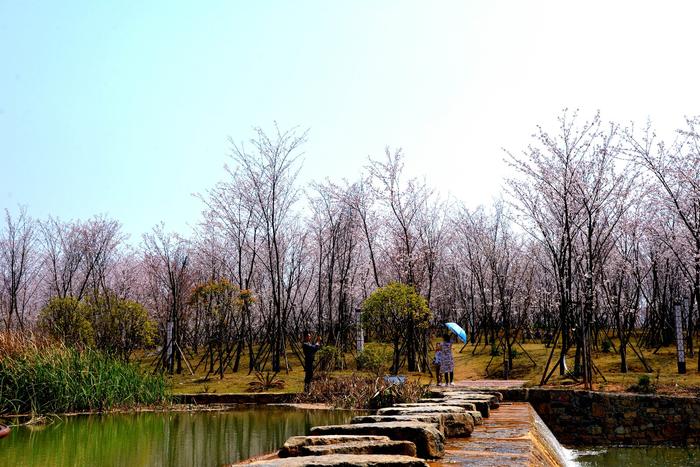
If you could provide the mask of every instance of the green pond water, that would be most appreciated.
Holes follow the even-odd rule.
[[[217,412],[186,412],[119,414],[64,417],[45,427],[15,427],[9,437],[0,440],[0,465],[20,466],[218,466],[277,450],[289,436],[307,434],[311,426],[349,422],[353,414],[347,411],[311,410],[299,410],[287,408],[264,408],[256,407]]]
[[[302,410],[278,407],[243,407],[238,409],[216,412],[178,412],[98,415],[64,417],[44,426],[15,427],[10,436],[0,440],[0,465],[26,466],[219,466],[276,450],[291,436],[308,433],[311,426],[349,422],[354,413],[346,411]],[[700,449],[663,447],[635,448],[603,447],[573,450],[574,464],[583,467],[636,466],[660,466],[667,467],[700,466]]]
[[[637,467],[681,467],[700,466],[700,448],[676,448],[675,447],[605,447],[582,450],[578,449],[574,451],[576,465],[583,467],[632,466]]]

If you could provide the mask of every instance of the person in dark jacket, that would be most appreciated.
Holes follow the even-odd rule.
[[[312,380],[314,367],[314,360],[316,352],[318,351],[321,345],[321,340],[320,336],[316,338],[316,343],[312,344],[311,334],[307,332],[303,345],[303,351],[305,360],[304,365],[305,376],[304,383],[304,391],[309,392],[310,388],[310,384]]]

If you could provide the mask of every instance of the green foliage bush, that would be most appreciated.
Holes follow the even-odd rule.
[[[386,373],[392,361],[392,349],[384,345],[377,343],[368,343],[364,345],[364,350],[357,355],[356,360],[357,369],[371,372],[376,375],[380,375]]]
[[[138,302],[111,297],[101,296],[94,300],[90,300],[87,304],[90,315],[89,320],[94,331],[96,348],[127,360],[134,349],[152,346],[157,336],[157,325],[149,319],[147,310]]]
[[[84,302],[79,301],[71,296],[62,298],[58,297],[51,298],[46,306],[40,311],[38,319],[38,328],[47,335],[58,340],[71,347],[86,347],[94,344],[94,331],[88,318],[90,311]]]
[[[69,347],[80,348],[92,347],[127,360],[132,351],[140,347],[148,347],[152,345],[157,335],[156,325],[149,318],[146,309],[140,304],[134,301],[121,299],[117,297],[105,295],[81,301],[69,296],[63,298],[53,297],[39,313],[38,327],[43,333],[61,342]]]
[[[607,339],[604,339],[602,343],[602,347],[601,349],[603,353],[608,353],[610,352],[612,347],[612,343]]]
[[[641,375],[638,380],[637,384],[633,385],[628,388],[629,391],[634,392],[645,394],[651,394],[656,392],[656,387],[651,381],[650,377],[647,375]]]
[[[428,330],[432,314],[425,299],[412,286],[397,282],[392,282],[385,286],[377,289],[362,303],[362,321],[365,328],[377,338],[390,341],[393,346],[393,356],[392,369],[394,373],[398,372],[401,360],[399,353],[400,349],[405,348],[405,352],[411,354],[411,349],[415,350],[414,345],[418,336]]]
[[[341,350],[334,346],[330,345],[324,345],[317,351],[316,356],[320,370],[325,371],[342,370],[344,367],[344,359]]]

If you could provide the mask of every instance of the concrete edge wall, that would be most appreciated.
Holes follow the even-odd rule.
[[[626,393],[610,393],[578,390],[533,388],[516,388],[514,389],[498,389],[505,401],[529,402],[561,443],[568,445],[654,445],[665,444],[679,446],[700,446],[700,398]]]
[[[531,465],[546,465],[548,462],[554,465],[566,466],[571,465],[572,458],[569,450],[564,448],[534,409],[531,404],[528,404],[529,413],[530,417],[531,433],[533,439],[534,453],[534,459]]]

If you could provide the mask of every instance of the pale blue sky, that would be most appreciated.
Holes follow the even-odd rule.
[[[696,23],[700,12],[691,2],[356,1],[144,2],[0,0],[0,208],[26,204],[34,217],[86,218],[100,212],[119,219],[135,240],[157,222],[182,232],[199,220],[200,202],[190,194],[204,191],[223,176],[229,137],[247,140],[254,125],[270,128],[275,120],[283,127],[310,128],[302,180],[356,178],[369,155],[380,156],[385,145],[404,147],[409,171],[472,205],[487,202],[498,193],[504,171],[501,148],[522,149],[537,123],[549,123],[563,106],[580,107],[589,113],[601,108],[604,118],[625,120],[652,117],[666,130],[679,126],[684,115],[700,113]]]

